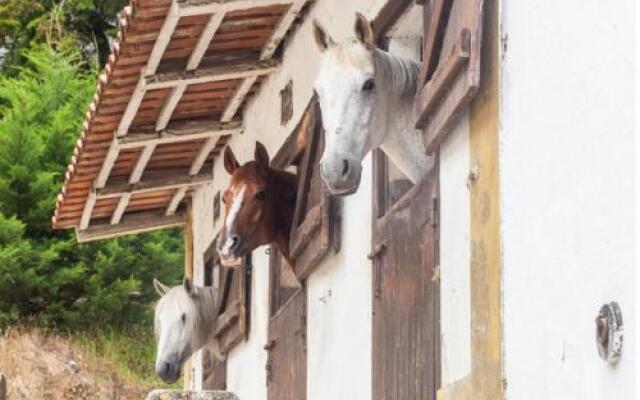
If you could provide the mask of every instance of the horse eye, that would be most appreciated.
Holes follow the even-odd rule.
[[[375,84],[374,79],[369,79],[363,84],[362,89],[362,91],[368,92],[373,90],[375,88]]]
[[[186,315],[184,312],[181,316],[181,320],[183,324],[184,323],[186,322]]]
[[[255,198],[258,200],[264,200],[266,197],[266,192],[264,191],[259,191],[255,194]]]

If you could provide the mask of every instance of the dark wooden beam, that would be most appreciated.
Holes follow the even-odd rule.
[[[97,199],[119,197],[126,193],[134,194],[138,193],[151,192],[170,189],[203,185],[213,180],[212,173],[204,173],[193,176],[183,174],[179,175],[176,174],[146,179],[134,184],[132,184],[127,181],[109,184],[103,188],[96,191]]]
[[[178,213],[171,216],[167,216],[153,212],[144,212],[131,215],[125,215],[119,224],[113,225],[109,222],[93,225],[86,229],[80,229],[76,228],[76,235],[78,242],[87,242],[111,238],[125,235],[134,234],[169,228],[181,226],[185,224],[186,218],[185,213]]]

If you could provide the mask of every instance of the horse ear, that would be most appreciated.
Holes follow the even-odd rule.
[[[191,281],[188,277],[184,277],[183,280],[183,286],[188,295],[192,295],[193,293],[193,286]]]
[[[154,278],[153,283],[154,287],[159,295],[162,297],[163,296],[170,290],[170,288],[162,283],[158,280]]]
[[[261,142],[257,141],[256,142],[255,150],[254,154],[254,158],[257,163],[265,168],[269,168],[269,156],[267,151],[265,147]]]
[[[322,26],[318,22],[315,18],[313,21],[313,30],[314,40],[317,46],[321,52],[323,52],[335,44]]]
[[[230,146],[225,147],[224,156],[224,166],[226,170],[229,174],[233,174],[233,173],[239,166],[239,164]]]
[[[356,17],[355,24],[354,28],[356,37],[362,44],[369,45],[374,45],[374,35],[373,30],[371,24],[364,15],[359,12],[356,12]]]

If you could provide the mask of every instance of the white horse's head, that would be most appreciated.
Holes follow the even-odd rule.
[[[322,54],[319,71],[314,87],[319,99],[325,133],[325,149],[321,159],[321,176],[332,193],[339,195],[349,195],[358,189],[362,169],[361,162],[368,152],[385,144],[393,151],[400,154],[414,143],[422,143],[414,138],[389,139],[389,130],[395,130],[394,135],[401,136],[401,130],[409,130],[411,135],[416,136],[412,123],[412,102],[416,87],[416,77],[420,67],[416,62],[391,55],[375,47],[373,30],[369,21],[361,13],[356,13],[355,37],[336,44],[324,29],[314,20],[314,39]],[[423,156],[411,154],[410,162],[416,164],[416,158]],[[407,171],[411,174],[416,175],[422,172]],[[414,168],[410,164],[406,169]],[[408,147],[405,142],[412,143]]]
[[[373,45],[373,34],[370,23],[358,12],[355,27],[356,38],[339,43],[335,43],[321,26],[314,20],[314,36],[316,44],[323,53],[319,73],[315,83],[315,89],[319,99],[325,131],[325,148],[321,161],[321,176],[333,194],[344,195],[355,192],[359,185],[361,170],[361,161],[368,152],[372,150],[381,139],[374,137],[374,119],[380,106],[379,91],[376,87],[374,60],[370,50]]]
[[[179,378],[182,364],[196,351],[204,345],[205,339],[201,334],[200,326],[203,322],[198,307],[197,299],[198,295],[188,278],[184,278],[183,285],[170,288],[154,279],[154,287],[161,297],[155,308],[155,315],[154,326],[157,342],[157,351],[155,368],[157,373],[165,382],[173,383]]]

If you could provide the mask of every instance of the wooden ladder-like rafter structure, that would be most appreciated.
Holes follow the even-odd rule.
[[[275,51],[294,21],[308,0],[173,0],[149,57],[115,131],[98,174],[89,191],[76,232],[79,241],[95,240],[127,233],[147,231],[184,224],[184,215],[176,213],[188,190],[210,183],[213,177],[210,172],[202,172],[202,168],[221,136],[242,133],[242,122],[234,118],[259,77],[270,74],[277,69],[278,63],[272,58]],[[289,5],[261,51],[258,60],[202,67],[201,61],[227,14],[235,11],[283,4]],[[172,116],[189,85],[193,85],[238,79],[240,83],[229,100],[219,120],[172,121]],[[159,66],[181,18],[200,15],[210,15],[208,20],[189,56],[186,68],[177,71],[159,72]],[[190,142],[205,140],[192,161],[187,175],[163,175],[151,177],[153,171],[146,171],[150,159],[159,145]],[[125,214],[130,201],[135,194],[161,190],[175,190],[163,216],[156,216],[152,219],[134,215],[127,219]],[[168,89],[169,93],[156,119],[154,129],[138,130],[131,128],[146,93],[158,89]],[[142,149],[125,183],[110,183],[109,178],[121,152],[130,149]],[[92,224],[92,216],[97,200],[118,197],[117,205],[108,223]]]

